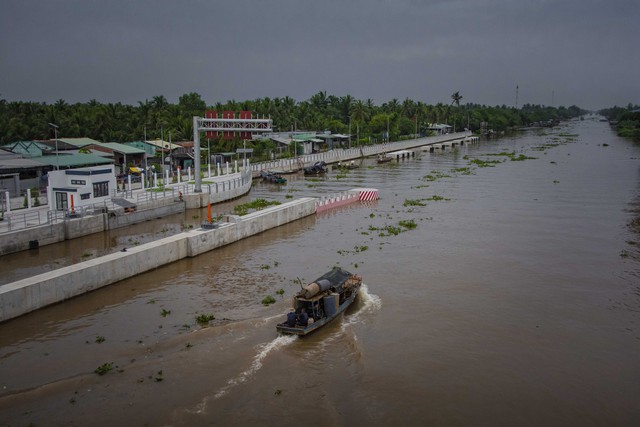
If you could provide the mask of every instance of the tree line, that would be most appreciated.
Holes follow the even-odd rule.
[[[208,106],[199,94],[192,92],[180,96],[177,104],[171,104],[163,94],[131,105],[120,103],[101,103],[94,99],[87,102],[70,104],[61,99],[51,104],[44,103],[0,100],[0,144],[19,141],[54,138],[52,123],[58,126],[58,138],[87,137],[103,142],[127,142],[162,138],[174,141],[193,140],[193,116],[204,116],[205,110],[230,111],[251,111],[256,115],[272,118],[275,131],[306,130],[350,134],[362,144],[372,140],[381,141],[387,130],[391,141],[418,134],[425,134],[430,123],[448,123],[457,130],[468,129],[478,131],[484,126],[498,132],[529,125],[533,123],[567,119],[586,113],[576,105],[566,108],[526,104],[519,108],[505,106],[489,106],[471,103],[461,104],[463,98],[458,91],[452,95],[450,103],[426,104],[418,101],[393,99],[378,106],[372,99],[356,99],[349,95],[337,96],[321,91],[300,103],[289,96],[241,101],[232,100]],[[217,151],[228,151],[243,145],[241,141],[221,141],[209,141]]]
[[[616,106],[598,111],[598,113],[606,117],[615,128],[618,135],[624,137],[632,139],[636,141],[640,141],[640,106],[629,103],[626,107],[620,107]]]

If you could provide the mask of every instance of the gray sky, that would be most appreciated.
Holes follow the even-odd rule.
[[[450,103],[452,92],[460,91],[463,101],[491,105],[515,105],[518,85],[518,106],[527,103],[568,106],[574,104],[589,110],[640,102],[640,0],[241,0],[0,0],[0,97],[9,101],[84,102],[91,100],[134,104],[161,94],[174,104],[183,93],[198,92],[209,105],[217,102],[288,96],[301,102],[321,90],[335,96],[349,95],[381,104],[392,99]]]

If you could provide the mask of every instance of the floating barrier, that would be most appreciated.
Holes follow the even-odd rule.
[[[370,188],[356,188],[338,194],[338,195],[320,198],[316,203],[316,213],[322,212],[333,208],[353,203],[357,201],[371,201],[378,200],[378,190]]]

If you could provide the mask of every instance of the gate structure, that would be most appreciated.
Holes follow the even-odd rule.
[[[252,114],[241,114],[241,118],[235,118],[235,114],[223,114],[222,117],[203,117],[193,116],[194,144],[195,151],[194,156],[195,182],[194,192],[201,192],[201,179],[200,175],[201,165],[200,151],[201,153],[200,140],[200,132],[206,132],[208,136],[214,133],[218,135],[222,134],[225,137],[237,135],[244,138],[249,139],[256,133],[272,132],[273,130],[271,118],[266,119],[250,118]]]

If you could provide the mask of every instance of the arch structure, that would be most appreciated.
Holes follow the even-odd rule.
[[[253,134],[269,132],[273,131],[272,119],[259,118],[255,118],[215,117],[206,118],[195,116],[193,117],[194,145],[194,150],[195,192],[201,192],[201,177],[199,172],[201,169],[201,161],[200,154],[201,150],[200,143],[200,132],[206,132],[208,136],[212,133],[222,134],[235,133],[250,138]]]

